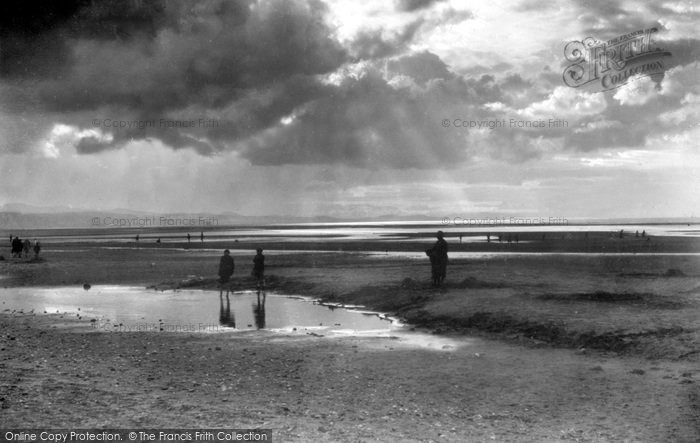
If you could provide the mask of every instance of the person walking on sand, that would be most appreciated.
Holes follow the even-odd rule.
[[[433,247],[426,252],[430,258],[433,281],[433,286],[440,286],[444,281],[446,277],[446,268],[448,260],[448,245],[444,238],[444,234],[441,230],[436,233],[437,240]]]
[[[36,260],[38,259],[41,248],[40,244],[38,240],[35,240],[34,249],[33,247],[34,253],[34,259]]]
[[[187,240],[188,244],[189,244],[191,240],[191,236],[190,233],[187,233]]]
[[[200,240],[203,244],[204,240],[204,235],[202,230],[200,233]]]
[[[233,275],[235,266],[233,258],[230,256],[230,252],[227,248],[220,259],[218,274],[219,275],[220,291],[220,296],[222,295],[224,286],[228,283],[232,275]],[[228,295],[230,286],[226,286],[226,294]]]
[[[23,247],[24,257],[27,259],[31,250],[31,242],[29,239],[25,239],[23,243]]]
[[[259,247],[256,251],[257,253],[253,259],[253,267],[252,274],[256,281],[256,288],[259,289],[264,288],[264,262],[265,258],[263,254],[262,255],[263,249]]]
[[[15,237],[12,241],[11,256],[13,257],[17,257],[21,258],[22,246],[22,241],[17,237]]]

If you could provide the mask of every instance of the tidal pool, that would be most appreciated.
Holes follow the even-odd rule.
[[[196,290],[158,291],[135,287],[115,286],[94,286],[87,290],[76,287],[61,287],[43,288],[25,287],[0,289],[1,310],[40,314],[60,314],[85,317],[92,320],[93,326],[104,330],[125,331],[188,332],[213,332],[221,330],[248,330],[263,329],[275,331],[335,331],[345,333],[377,331],[389,331],[403,328],[397,321],[377,313],[348,309],[335,305],[323,305],[307,298],[281,295],[273,293],[245,291],[221,295],[217,292]]]
[[[392,349],[397,345],[416,346],[438,350],[452,350],[474,340],[464,337],[456,339],[429,333],[412,331],[397,320],[377,312],[365,311],[359,306],[326,305],[304,297],[252,291],[234,292],[227,296],[218,292],[197,290],[159,291],[136,287],[99,285],[86,290],[81,287],[32,287],[0,288],[0,310],[7,314],[17,313],[41,315],[48,314],[60,314],[66,317],[78,317],[92,328],[109,332],[174,332],[203,333],[261,331],[273,334],[310,335],[330,337],[361,337],[385,339],[390,341],[373,341],[366,344]]]

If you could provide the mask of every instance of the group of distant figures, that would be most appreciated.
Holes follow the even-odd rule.
[[[227,248],[220,259],[218,275],[219,275],[220,291],[220,295],[223,291],[224,287],[226,287],[227,296],[231,288],[227,285],[234,273],[235,265],[233,258],[230,254],[230,252]],[[251,274],[255,280],[257,289],[264,289],[264,277],[265,257],[262,253],[264,249],[258,248],[253,259],[253,269]]]
[[[425,251],[430,260],[432,281],[433,286],[437,287],[441,286],[445,279],[448,260],[448,245],[444,238],[444,233],[441,231],[437,231],[437,240],[433,247]],[[235,265],[233,258],[230,254],[230,250],[226,249],[220,259],[218,272],[220,288],[220,296],[226,288],[226,296],[230,291],[229,282],[234,273]],[[253,267],[251,275],[255,278],[257,290],[264,289],[264,279],[265,257],[262,253],[264,249],[258,248],[253,259]]]
[[[440,287],[445,282],[448,260],[448,245],[444,238],[444,231],[438,231],[436,235],[437,239],[433,246],[424,252],[429,258],[431,266],[431,279],[433,287]],[[226,249],[223,254],[220,260],[218,273],[221,293],[234,273],[235,265],[228,249]],[[264,262],[265,258],[262,253],[262,249],[258,248],[257,253],[253,259],[253,269],[252,274],[256,281],[256,288],[260,289],[264,288]],[[499,243],[505,239],[508,243],[514,242],[519,243],[519,236],[516,232],[515,234],[501,235],[497,236]],[[634,237],[648,238],[645,230],[640,234],[638,230]],[[620,229],[618,237],[623,238],[624,232]],[[491,234],[487,234],[487,242],[491,243]],[[585,233],[585,240],[588,240],[588,233]],[[460,244],[463,236],[459,235]],[[230,289],[227,286],[227,296]],[[545,240],[544,233],[541,240]],[[203,242],[203,233],[201,238]]]
[[[190,233],[187,233],[186,237],[188,244],[191,242],[192,237]],[[203,244],[205,238],[204,233],[200,231],[200,240]],[[136,243],[140,241],[140,235],[136,234],[135,239]],[[161,239],[157,238],[155,243],[160,244],[161,243]]]
[[[11,257],[16,258],[29,257],[30,251],[34,250],[34,258],[37,259],[39,255],[41,248],[39,241],[36,239],[32,248],[32,243],[29,239],[21,240],[19,237],[10,235],[11,251]]]
[[[649,239],[651,238],[647,237],[646,232],[644,229],[641,234],[641,236],[638,230],[635,233],[635,237],[640,237]],[[621,229],[619,232],[618,237],[621,239],[623,239],[625,234],[624,235],[624,230]]]

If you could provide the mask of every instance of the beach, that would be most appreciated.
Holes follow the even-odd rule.
[[[97,442],[92,436],[118,428],[121,441],[157,441],[146,431],[173,431],[159,441],[212,443],[209,432],[224,432],[222,441],[329,442],[585,442],[700,443],[700,101],[698,1],[547,2],[536,0],[467,2],[434,0],[96,1],[34,2],[10,0],[0,19],[0,441]],[[68,441],[27,437],[42,430],[96,432]]]
[[[346,336],[250,331],[216,333],[102,332],[92,328],[88,317],[2,309],[2,414],[4,427],[212,427],[271,428],[276,441],[697,441],[700,436],[700,338],[697,318],[700,310],[699,242],[694,238],[662,237],[615,240],[603,233],[586,238],[547,240],[547,245],[522,236],[519,244],[460,243],[456,237],[448,237],[451,256],[444,288],[431,288],[425,250],[434,240],[379,243],[372,241],[265,241],[267,292],[312,297],[330,303],[359,305],[400,318],[411,328],[446,341],[442,348],[427,348],[390,337]],[[3,288],[80,286],[84,284],[141,286],[152,291],[203,290],[218,298],[217,267],[222,248],[230,248],[236,264],[232,290],[255,289],[250,273],[256,243],[211,240],[198,244],[138,245],[104,242],[51,243],[38,261],[9,259],[0,262]]]

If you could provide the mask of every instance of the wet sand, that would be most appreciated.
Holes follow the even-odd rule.
[[[445,289],[429,288],[427,260],[362,252],[380,247],[357,243],[340,247],[345,252],[276,254],[267,251],[267,290],[315,296],[327,301],[360,304],[393,314],[464,344],[439,350],[420,349],[391,339],[348,337],[289,336],[262,331],[211,335],[175,333],[107,333],[92,330],[87,319],[5,312],[1,319],[2,421],[5,426],[49,426],[270,427],[277,441],[693,441],[700,439],[700,325],[700,274],[697,255],[509,255],[451,260]],[[214,289],[218,253],[163,248],[109,249],[88,244],[48,245],[40,262],[0,260],[0,285],[10,287],[97,284],[144,285],[166,290],[178,287]],[[243,258],[235,252],[234,289],[253,289],[250,274],[253,253]],[[211,248],[254,249],[245,244],[208,244]],[[682,249],[697,252],[697,245],[691,238]],[[670,248],[661,237],[653,239],[659,249]],[[395,249],[412,250],[426,245],[406,244]],[[284,249],[289,244],[266,244],[268,249]],[[322,244],[308,244],[302,249],[321,249]]]

